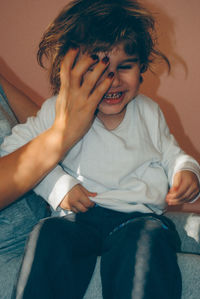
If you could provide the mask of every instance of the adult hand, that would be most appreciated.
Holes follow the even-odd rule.
[[[56,116],[53,128],[59,131],[63,137],[64,147],[67,148],[69,143],[72,145],[80,139],[88,130],[92,124],[97,107],[103,96],[109,88],[113,80],[113,76],[110,75],[97,85],[95,85],[109,64],[109,59],[104,59],[98,62],[98,58],[96,55],[90,56],[87,54],[80,54],[78,49],[70,49],[67,53],[61,65],[60,77],[61,85],[56,104]],[[92,65],[94,70],[87,73],[87,71]],[[86,72],[88,76],[85,76]]]
[[[29,142],[12,153],[4,157],[0,158],[0,209],[3,208],[32,188],[61,160],[64,155],[87,131],[90,127],[94,118],[96,109],[103,96],[109,88],[112,83],[112,76],[109,76],[96,85],[98,80],[109,65],[109,61],[105,59],[99,62],[85,53],[79,56],[79,49],[70,49],[65,56],[61,65],[60,77],[61,79],[61,86],[56,103],[56,115],[55,120],[51,128],[45,131]],[[93,71],[87,72],[92,65]]]

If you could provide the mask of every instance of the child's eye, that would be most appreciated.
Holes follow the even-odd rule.
[[[118,66],[118,69],[127,70],[132,68],[134,66],[130,64],[128,65],[122,65]]]

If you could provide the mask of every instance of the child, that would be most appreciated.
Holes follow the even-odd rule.
[[[35,192],[43,197],[51,206],[54,216],[69,214],[66,216],[46,219],[36,226],[30,238],[13,298],[83,298],[93,272],[98,254],[101,256],[101,271],[103,298],[129,298],[140,299],[181,298],[181,279],[176,257],[178,246],[178,239],[172,223],[162,215],[166,207],[166,201],[170,204],[176,204],[194,200],[198,196],[200,169],[198,163],[182,151],[170,133],[158,105],[148,98],[137,93],[142,79],[141,74],[147,70],[152,59],[157,56],[162,58],[169,64],[167,58],[156,49],[151,31],[154,31],[154,21],[150,13],[136,1],[124,0],[77,0],[67,5],[46,31],[40,44],[38,59],[42,65],[44,56],[50,60],[50,80],[55,94],[59,93],[58,97],[54,97],[46,101],[36,118],[29,118],[26,124],[16,126],[11,137],[6,138],[3,147],[4,152],[10,152],[21,146],[51,126],[55,118],[56,101],[63,101],[63,111],[66,104],[70,112],[70,102],[76,101],[80,108],[80,119],[84,110],[94,101],[94,108],[98,98],[99,104],[94,116],[94,121],[86,134],[64,156],[62,160],[35,188]],[[56,134],[63,134],[64,123],[68,122],[69,114],[63,113],[63,120],[56,123]],[[81,137],[81,128],[76,128],[76,119],[71,130],[80,130]]]

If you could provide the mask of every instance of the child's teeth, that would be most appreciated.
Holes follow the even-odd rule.
[[[121,93],[115,93],[111,94],[107,94],[103,97],[108,99],[111,98],[119,98],[121,95]]]

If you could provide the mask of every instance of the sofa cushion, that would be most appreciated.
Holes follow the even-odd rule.
[[[182,299],[196,299],[200,298],[200,285],[199,281],[200,265],[200,255],[190,254],[179,253],[178,256],[178,263],[181,271],[182,279]]]
[[[164,215],[171,219],[175,225],[181,240],[181,250],[182,252],[191,253],[195,253],[200,254],[200,216],[199,214],[191,213],[169,212]]]

